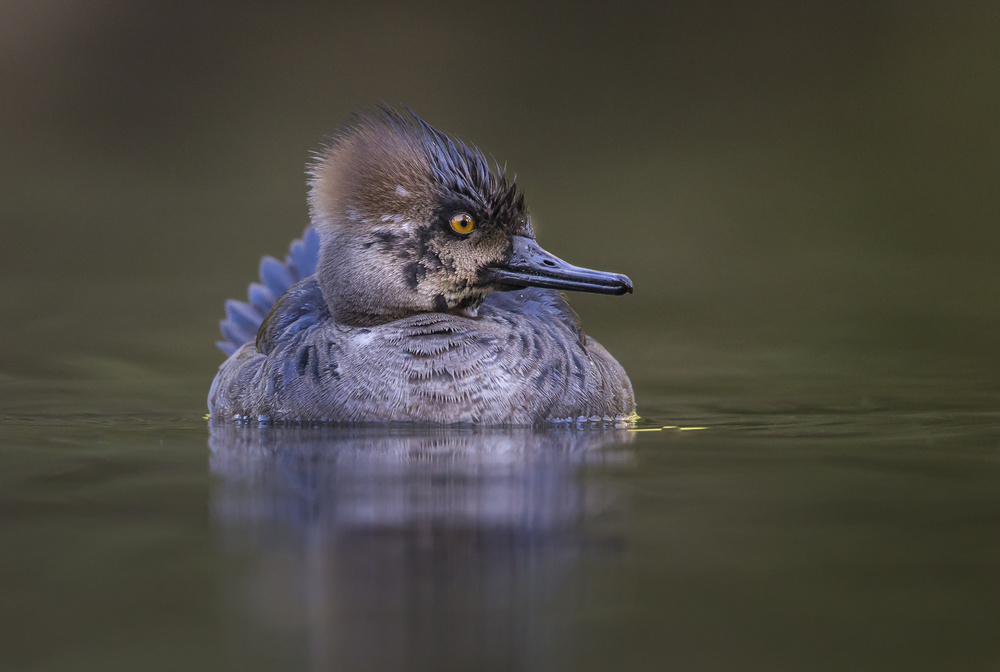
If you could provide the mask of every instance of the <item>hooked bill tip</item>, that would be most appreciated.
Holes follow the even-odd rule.
[[[623,275],[619,275],[623,285],[623,293],[633,294],[633,284],[629,277]]]

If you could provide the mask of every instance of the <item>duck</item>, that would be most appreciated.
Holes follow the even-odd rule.
[[[407,108],[405,113],[384,106],[357,113],[321,146],[308,168],[310,224],[301,238],[293,242],[284,262],[265,256],[258,271],[262,282],[251,284],[247,301],[227,301],[219,346],[228,357],[216,374],[207,397],[211,421],[278,423],[411,423],[534,426],[556,423],[630,423],[637,418],[632,385],[623,367],[596,341],[585,334],[563,291],[621,295],[634,291],[628,276],[573,266],[538,245],[522,191],[498,162],[490,163],[479,149],[433,127]]]

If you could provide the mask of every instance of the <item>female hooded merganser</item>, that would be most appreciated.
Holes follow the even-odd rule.
[[[369,422],[402,421],[525,425],[577,421],[624,422],[635,417],[632,387],[624,369],[601,345],[585,334],[559,289],[621,295],[632,290],[631,280],[622,275],[575,267],[546,252],[536,243],[522,195],[497,165],[493,171],[481,152],[435,129],[414,115],[381,109],[356,116],[319,155],[310,172],[311,225],[302,240],[294,242],[285,263],[265,257],[259,270],[263,284],[250,285],[250,303],[229,301],[219,346],[229,355],[211,386],[208,403],[212,418],[280,422]]]

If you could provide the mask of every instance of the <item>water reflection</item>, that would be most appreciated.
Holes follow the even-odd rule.
[[[608,479],[586,477],[582,466],[630,463],[629,432],[618,429],[543,431],[528,429],[482,430],[477,429],[291,428],[212,426],[210,470],[221,479],[212,494],[212,514],[231,549],[249,555],[252,569],[235,589],[243,605],[268,631],[305,635],[311,662],[318,669],[340,664],[353,669],[410,667],[451,661],[453,668],[486,660],[503,667],[542,657],[563,634],[548,626],[553,610],[572,610],[579,598],[566,576],[581,557],[621,551],[613,528],[597,533],[585,522],[616,508],[617,497]]]

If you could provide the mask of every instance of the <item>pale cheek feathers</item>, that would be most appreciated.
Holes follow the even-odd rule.
[[[475,242],[455,242],[436,239],[429,241],[424,254],[418,255],[416,260],[408,265],[404,273],[418,294],[436,305],[444,300],[450,308],[474,298],[481,298],[488,293],[484,288],[475,286],[483,266],[497,262],[503,258],[506,247],[506,239],[501,232],[481,237]]]
[[[449,271],[457,280],[464,280],[471,285],[479,276],[480,268],[501,261],[508,246],[506,236],[498,231],[490,231],[472,240],[444,245],[442,249],[436,251],[445,269]]]

